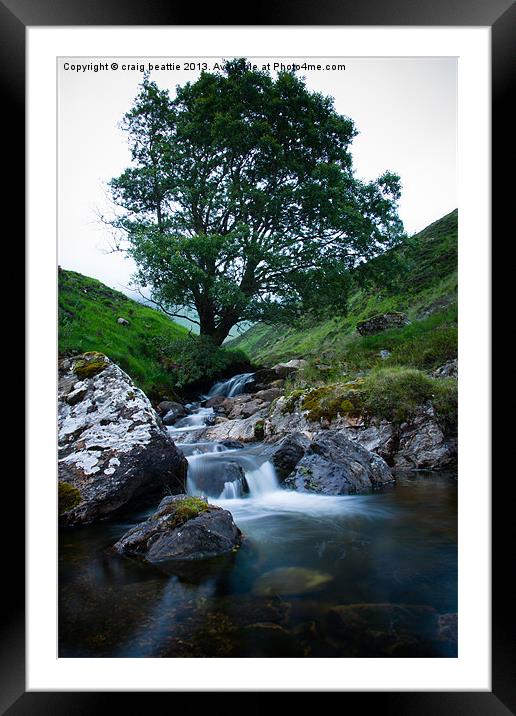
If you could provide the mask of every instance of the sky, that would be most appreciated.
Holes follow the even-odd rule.
[[[269,62],[325,64],[345,64],[345,70],[300,70],[297,75],[305,77],[308,89],[333,96],[336,110],[352,119],[359,133],[350,146],[356,175],[363,180],[372,180],[388,169],[400,175],[403,188],[398,212],[409,234],[413,234],[457,207],[456,163],[457,81],[457,58],[262,58],[247,58],[259,66]],[[150,76],[163,89],[168,88],[174,97],[176,85],[196,80],[201,70],[184,69],[184,63],[222,63],[224,58],[83,58],[60,58],[58,66],[58,254],[60,266],[95,278],[134,297],[129,285],[135,267],[131,260],[118,253],[109,253],[111,231],[98,218],[112,212],[107,186],[109,179],[118,175],[131,163],[126,134],[118,127],[123,115],[131,106],[143,76],[141,67],[151,64],[179,63],[182,69],[151,71]],[[77,65],[86,66],[78,71],[70,68]],[[114,61],[119,69],[110,69]]]

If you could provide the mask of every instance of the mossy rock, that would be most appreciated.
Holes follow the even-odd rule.
[[[77,506],[82,501],[82,497],[80,491],[72,485],[63,481],[58,481],[58,507],[59,515],[61,515]]]
[[[82,379],[90,378],[99,373],[106,368],[108,364],[108,360],[104,354],[97,352],[88,352],[75,362],[73,368],[74,372]]]
[[[210,507],[206,501],[198,497],[188,496],[183,499],[172,502],[167,510],[168,514],[165,521],[166,528],[174,529],[183,525],[188,521],[197,517],[204,512],[208,511]],[[161,510],[153,519],[162,519],[163,513]]]
[[[362,404],[361,395],[355,384],[333,384],[313,390],[306,394],[302,401],[302,409],[308,412],[307,417],[310,421],[319,422],[322,418],[331,421],[339,416],[348,415],[357,416],[361,414],[362,410]]]

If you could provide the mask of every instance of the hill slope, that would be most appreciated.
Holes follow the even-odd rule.
[[[304,357],[315,363],[324,363],[352,373],[377,366],[401,365],[430,370],[456,357],[457,351],[457,209],[427,227],[395,250],[404,268],[394,288],[372,288],[368,290],[356,290],[350,298],[348,313],[323,322],[293,327],[280,327],[257,324],[227,345],[243,350],[255,363],[269,366],[280,361]],[[411,321],[410,325],[369,336],[359,336],[355,329],[357,322],[386,311],[403,311]],[[379,351],[389,351],[390,355],[383,359]]]
[[[153,393],[170,384],[170,378],[154,343],[155,338],[164,338],[171,341],[188,337],[188,331],[171,320],[163,313],[134,301],[120,292],[110,288],[97,280],[72,271],[60,269],[58,278],[59,294],[59,353],[80,353],[88,351],[101,351],[123,368],[145,392]],[[118,323],[118,318],[125,318],[130,323],[124,326]]]

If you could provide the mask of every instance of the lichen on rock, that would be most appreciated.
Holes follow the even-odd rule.
[[[58,387],[59,395],[58,411],[59,475],[61,480],[78,488],[82,496],[81,502],[65,513],[63,519],[67,524],[88,523],[109,515],[136,499],[146,501],[162,495],[164,490],[175,492],[184,492],[187,464],[183,455],[176,447],[145,395],[121,369],[101,353],[88,353],[73,359],[61,361]],[[77,366],[102,365],[102,369],[92,371],[92,375],[78,379]]]

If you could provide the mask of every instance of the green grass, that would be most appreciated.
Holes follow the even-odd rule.
[[[244,350],[256,364],[267,366],[293,358],[306,358],[312,366],[316,360],[333,366],[327,378],[333,378],[336,371],[352,373],[383,366],[407,366],[425,370],[430,370],[457,356],[457,214],[455,210],[409,239],[395,250],[399,256],[399,263],[403,268],[394,287],[373,286],[366,289],[356,289],[350,296],[347,313],[316,324],[308,322],[292,327],[280,327],[257,324],[227,345]],[[360,336],[355,330],[356,324],[376,314],[389,311],[403,311],[411,321],[410,325],[380,333],[374,336]],[[388,350],[392,354],[385,360],[379,356],[380,350]]]
[[[187,329],[175,323],[164,314],[150,307],[145,306],[108,287],[97,280],[72,271],[59,269],[59,354],[73,354],[93,351],[103,353],[120,366],[149,397],[156,399],[166,396],[172,397],[184,388],[202,378],[209,380],[216,379],[221,372],[230,371],[233,365],[237,367],[246,362],[246,356],[240,352],[208,346],[200,339],[190,335]],[[128,320],[130,325],[122,325],[117,322],[118,317]]]
[[[432,402],[438,420],[447,433],[455,433],[457,424],[457,380],[452,378],[441,379],[432,377],[423,371],[413,368],[395,366],[375,368],[359,379],[352,382],[336,381],[317,387],[296,388],[289,393],[284,408],[285,413],[293,412],[298,407],[307,412],[308,419],[312,421],[333,420],[339,415],[345,415],[353,417],[362,416],[387,420],[399,425],[411,418],[426,401]]]

